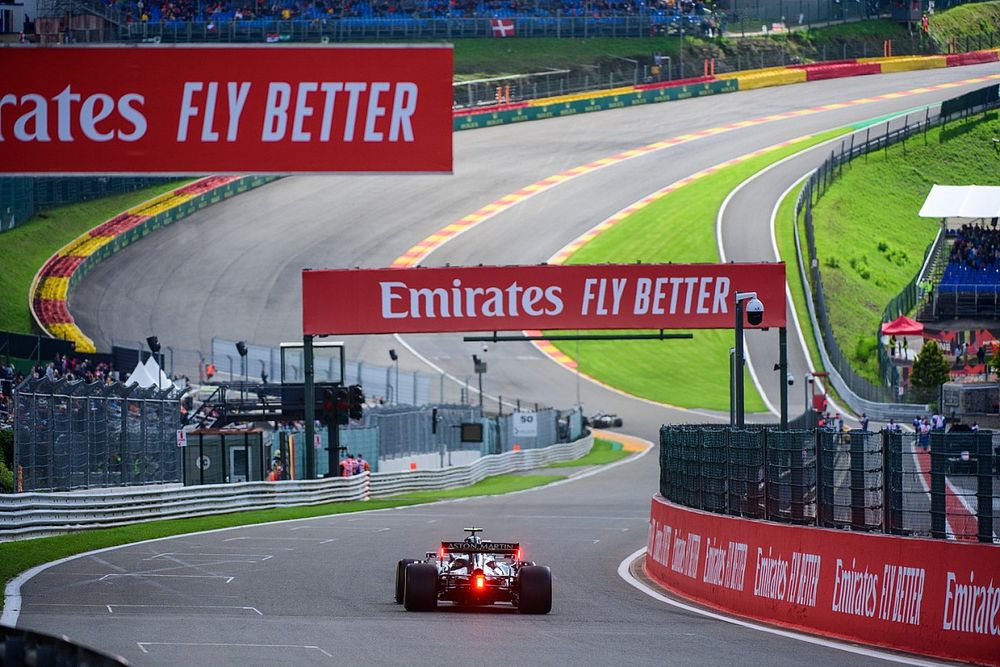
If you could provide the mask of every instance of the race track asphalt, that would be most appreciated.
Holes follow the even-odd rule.
[[[556,487],[508,496],[244,528],[127,547],[55,566],[28,582],[19,625],[64,634],[86,644],[123,656],[135,665],[355,665],[652,665],[761,664],[791,667],[801,665],[806,654],[813,665],[875,665],[875,660],[726,624],[663,605],[622,582],[615,573],[620,561],[645,542],[650,491],[658,478],[654,452],[624,465]],[[521,541],[525,557],[550,566],[554,574],[554,608],[547,616],[521,616],[505,605],[473,611],[445,608],[436,613],[408,613],[392,601],[394,561],[435,550],[441,539],[461,539],[463,527],[473,524],[486,528],[488,538]]]
[[[126,547],[56,565],[26,582],[20,625],[62,634],[142,664],[469,664],[680,664],[854,665],[877,661],[715,621],[662,605],[623,583],[615,572],[621,560],[645,543],[649,498],[656,489],[657,461],[650,455],[588,478],[513,496],[247,528]],[[384,266],[432,232],[508,192],[571,167],[665,138],[746,119],[1000,72],[995,65],[812,83],[456,134],[455,176],[288,178],[224,202],[137,243],[91,273],[78,288],[71,306],[83,328],[102,345],[112,337],[138,339],[155,332],[165,345],[206,349],[212,335],[269,343],[299,338],[299,270],[304,267]],[[935,101],[963,92],[969,85],[799,116],[711,136],[617,164],[567,182],[505,211],[434,252],[428,263],[538,263],[607,216],[663,186],[701,169],[785,139]],[[408,614],[392,603],[391,573],[395,559],[419,555],[473,522],[486,526],[490,538],[520,540],[530,558],[553,567],[557,588],[552,615],[525,618],[496,609],[485,613]],[[576,401],[576,379],[527,345],[491,346],[488,392],[566,407]],[[619,412],[629,433],[652,440],[664,421],[703,421],[710,416],[651,405],[585,382],[579,388],[586,406]],[[436,366],[463,378],[475,347],[451,336],[408,336],[405,341]],[[352,339],[350,355],[384,364],[391,337]],[[426,370],[421,360],[407,352],[401,366]],[[767,192],[747,205],[770,209]]]

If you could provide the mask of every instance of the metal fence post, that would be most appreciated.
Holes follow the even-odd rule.
[[[816,525],[821,526],[826,525],[824,517],[827,510],[824,494],[826,487],[826,478],[827,474],[825,462],[823,456],[822,432],[821,429],[815,429],[815,456],[817,476],[816,505]]]
[[[940,433],[930,433],[930,466],[931,482],[930,486],[931,502],[931,536],[938,539],[946,539],[946,465],[947,465],[944,439]]]
[[[804,440],[796,439],[798,446],[794,448],[791,446],[792,434],[786,431],[787,445],[790,467],[791,499],[791,518],[793,522],[802,522],[804,515],[804,457],[805,453]]]
[[[850,446],[851,510],[852,514],[851,523],[854,528],[866,528],[865,477],[865,440],[868,436],[862,432],[855,435],[842,436],[850,439]]]
[[[976,436],[978,453],[977,460],[977,502],[978,542],[993,544],[993,472],[995,461],[995,456],[992,445],[992,434],[983,433]]]

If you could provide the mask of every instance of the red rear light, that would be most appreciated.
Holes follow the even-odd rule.
[[[475,587],[478,589],[483,589],[485,585],[485,579],[484,575],[477,575],[475,578]]]
[[[440,550],[440,558],[443,559],[445,558],[446,552],[444,547],[441,547]]]
[[[521,560],[521,550],[519,547],[516,552],[516,558],[517,560]]]

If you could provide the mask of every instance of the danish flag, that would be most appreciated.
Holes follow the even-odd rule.
[[[511,37],[515,35],[515,28],[513,19],[491,18],[492,33],[493,37]]]

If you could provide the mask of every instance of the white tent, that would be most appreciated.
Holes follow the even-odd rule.
[[[162,389],[168,389],[173,387],[173,383],[164,371],[158,365],[153,356],[150,356],[145,363],[145,368],[149,376],[152,380],[152,386],[157,386]]]
[[[148,371],[145,365],[139,360],[135,368],[126,380],[126,385],[136,383],[142,388],[157,386],[157,380]]]
[[[952,186],[934,185],[919,213],[920,217],[939,218],[953,218],[988,219],[1000,217],[1000,186]]]

